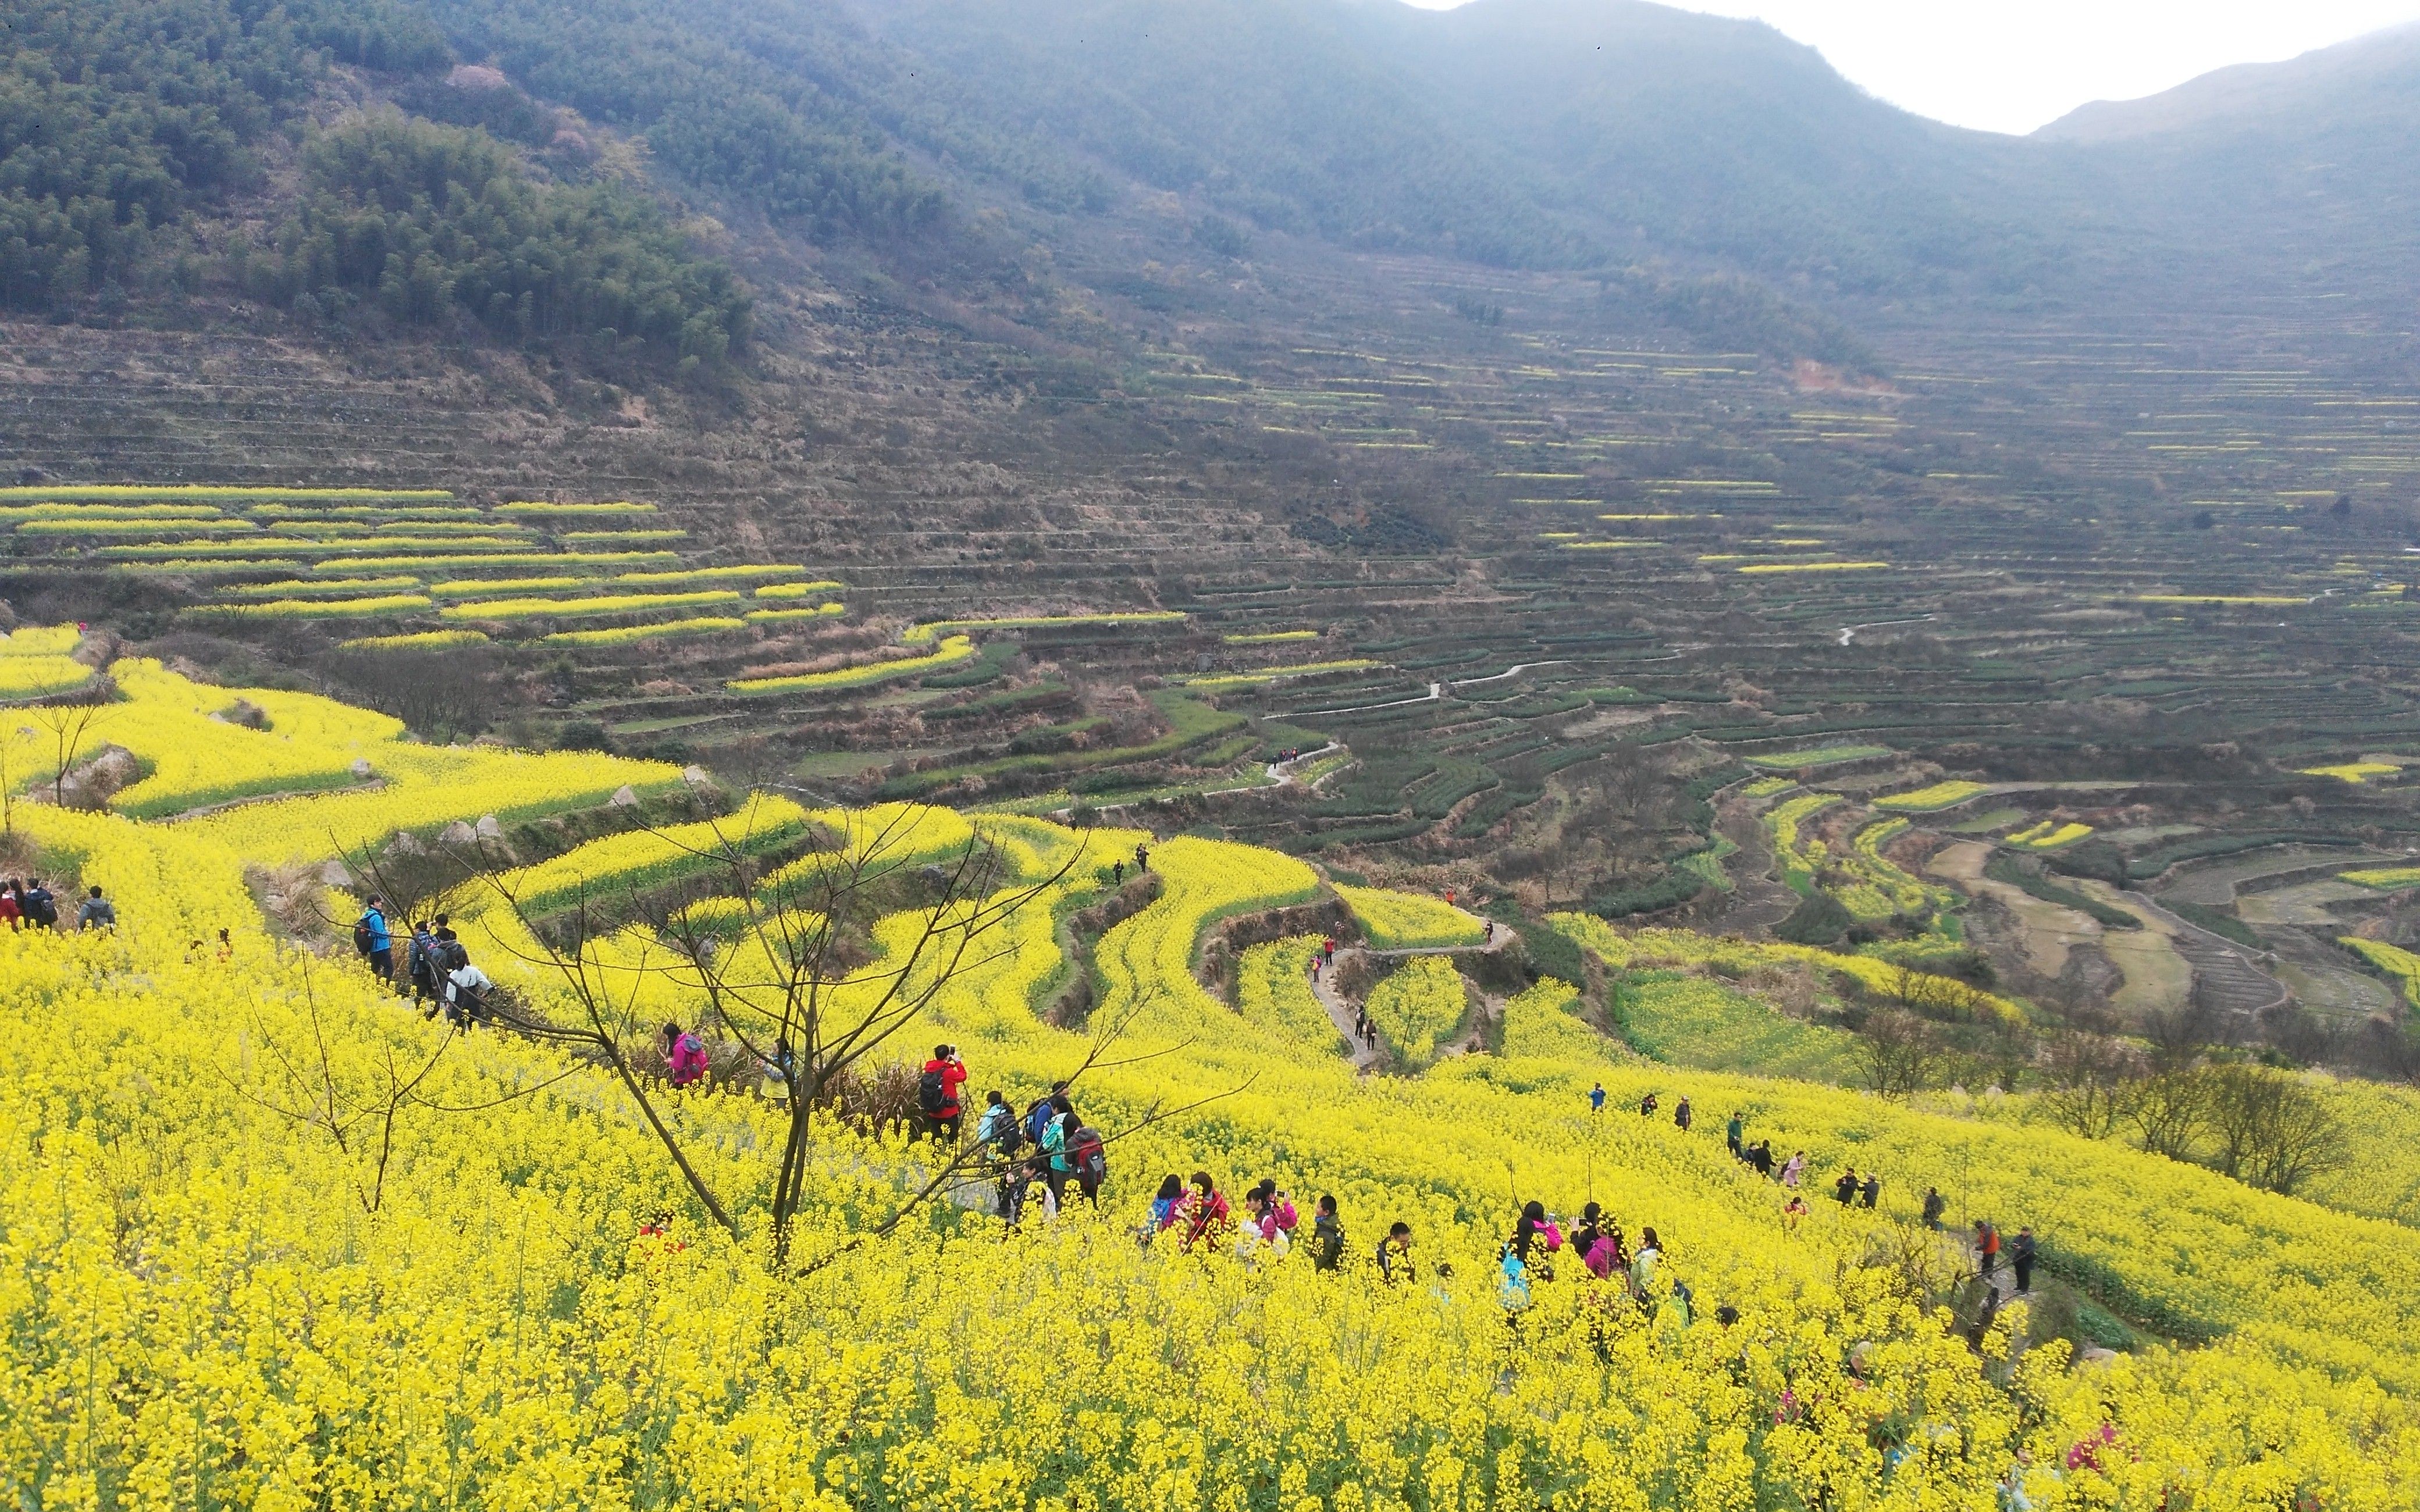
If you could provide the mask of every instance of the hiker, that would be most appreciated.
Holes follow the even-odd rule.
[[[38,877],[32,877],[19,900],[25,918],[36,927],[54,930],[58,922],[55,897]]]
[[[1416,1269],[1413,1257],[1413,1236],[1409,1224],[1398,1219],[1390,1225],[1388,1234],[1377,1246],[1375,1260],[1382,1281],[1391,1285],[1398,1281],[1409,1281],[1416,1278]]]
[[[1105,1142],[1097,1131],[1081,1121],[1071,1110],[1066,1122],[1071,1125],[1065,1142],[1064,1155],[1070,1173],[1075,1176],[1080,1195],[1097,1211],[1099,1206],[1099,1190],[1106,1178],[1106,1160]]]
[[[427,919],[413,920],[406,958],[407,975],[411,983],[414,1002],[425,1001],[438,995],[438,984],[432,961],[436,937]]]
[[[1944,1229],[1942,1219],[1946,1211],[1946,1200],[1935,1187],[1929,1186],[1922,1205],[1922,1220],[1930,1229],[1938,1232]]]
[[[448,1020],[459,1027],[467,1028],[489,1013],[489,995],[494,985],[489,978],[465,956],[447,975],[443,986]]]
[[[1148,871],[1149,859],[1149,848],[1147,843],[1140,842],[1136,845],[1134,852],[1136,869],[1139,873]]]
[[[994,1149],[1002,1156],[1012,1155],[1023,1142],[1021,1126],[1013,1110],[1007,1103],[1003,1092],[993,1090],[986,1093],[986,1105],[979,1119],[974,1138],[978,1147]]]
[[[1491,919],[1484,922],[1482,944],[1492,946],[1494,940],[1497,925],[1495,921]]]
[[[1854,1204],[1861,1184],[1854,1167],[1849,1167],[1836,1183],[1835,1191],[1836,1200],[1844,1208]]]
[[[953,1044],[943,1043],[936,1045],[933,1057],[923,1066],[918,1087],[919,1109],[925,1131],[938,1140],[945,1132],[952,1145],[957,1144],[963,1120],[959,1091],[969,1075]]]
[[[1122,886],[1126,867],[1125,862],[1121,858],[1113,861],[1111,870],[1112,873],[1113,886]]]
[[[1979,1258],[1979,1274],[1987,1278],[1996,1270],[2001,1247],[2000,1238],[1995,1228],[1985,1219],[1978,1218],[1975,1223],[1977,1247]]]
[[[1563,1237],[1559,1229],[1540,1201],[1532,1200],[1525,1205],[1520,1213],[1513,1235],[1509,1242],[1526,1263],[1535,1249],[1543,1248],[1548,1256],[1562,1248]]]
[[[1632,1283],[1635,1293],[1644,1302],[1651,1296],[1651,1288],[1656,1272],[1665,1257],[1657,1232],[1652,1226],[1641,1228],[1641,1243],[1631,1266]]]
[[[1528,1267],[1525,1257],[1517,1249],[1508,1244],[1500,1256],[1499,1301],[1508,1313],[1508,1322],[1514,1320],[1531,1303]]]
[[[1807,1163],[1805,1152],[1796,1150],[1782,1169],[1780,1179],[1784,1187],[1794,1190],[1799,1187]]]
[[[1147,1248],[1157,1234],[1174,1227],[1184,1217],[1185,1187],[1182,1179],[1174,1173],[1167,1173],[1150,1207],[1148,1218],[1139,1232],[1140,1242]]]
[[[1074,1169],[1068,1145],[1078,1126],[1071,1102],[1063,1091],[1053,1095],[1050,1104],[1054,1114],[1036,1148],[1047,1162],[1043,1175],[1050,1192],[1054,1209],[1063,1205],[1065,1181]]]
[[[1775,1165],[1770,1138],[1760,1141],[1752,1151],[1750,1163],[1761,1178],[1773,1179]]]
[[[1215,1247],[1231,1219],[1229,1205],[1207,1172],[1196,1170],[1191,1179],[1192,1194],[1186,1199],[1185,1217],[1187,1232],[1183,1247],[1190,1251],[1198,1241],[1207,1241],[1206,1248]]]
[[[1262,1189],[1256,1186],[1245,1196],[1247,1217],[1237,1232],[1236,1257],[1249,1260],[1263,1247],[1268,1248],[1273,1258],[1282,1258],[1291,1249],[1291,1236],[1278,1225],[1274,1200]]]
[[[1684,1095],[1677,1103],[1674,1114],[1674,1121],[1677,1128],[1685,1133],[1691,1129],[1693,1122],[1693,1112],[1689,1099]]]
[[[1726,1124],[1726,1141],[1729,1151],[1734,1159],[1742,1159],[1745,1126],[1742,1114],[1735,1110]]]
[[[376,976],[382,981],[392,980],[393,975],[392,933],[379,894],[370,894],[363,913],[353,925],[353,940],[356,950],[368,964]]]
[[[1642,1118],[1652,1118],[1659,1106],[1659,1102],[1655,1093],[1651,1090],[1644,1095],[1639,1105],[1639,1113]]]
[[[760,1062],[760,1094],[769,1100],[783,1102],[788,1100],[795,1071],[795,1054],[785,1034],[777,1039],[776,1044],[770,1055]]]
[[[1574,1252],[1584,1258],[1601,1233],[1602,1205],[1593,1200],[1585,1203],[1577,1225],[1568,1238]]]
[[[78,912],[76,929],[78,933],[93,928],[114,929],[118,923],[113,905],[103,898],[103,887],[94,884]]]
[[[1859,1205],[1866,1210],[1875,1210],[1881,1186],[1879,1174],[1869,1168],[1860,1190]]]
[[[1600,1080],[1592,1088],[1589,1095],[1591,1114],[1601,1113],[1606,1100],[1606,1093]]]
[[[1312,1263],[1315,1271],[1333,1272],[1339,1270],[1345,1244],[1345,1239],[1341,1225],[1336,1198],[1331,1195],[1322,1195],[1317,1201],[1312,1238]]]
[[[1011,1161],[1002,1168],[997,1190],[997,1213],[1010,1228],[1015,1228],[1021,1220],[1030,1190],[1036,1177],[1032,1161]]]
[[[1053,1101],[1065,1093],[1069,1084],[1063,1080],[1053,1083],[1049,1091],[1039,1098],[1028,1108],[1023,1120],[1023,1132],[1027,1142],[1039,1147],[1052,1121],[1059,1116]]]
[[[1264,1178],[1255,1190],[1263,1197],[1273,1225],[1291,1239],[1299,1223],[1297,1210],[1288,1195],[1280,1192],[1274,1178]]]
[[[2029,1226],[2022,1227],[2009,1244],[2009,1252],[2013,1267],[2017,1294],[2029,1295],[2031,1276],[2037,1257],[2036,1242]]]
[[[694,1033],[685,1031],[675,1022],[667,1022],[659,1035],[659,1049],[663,1058],[669,1081],[675,1088],[692,1086],[704,1077],[709,1065],[706,1052]]]
[[[431,988],[435,1000],[424,1012],[424,1017],[433,1017],[440,1010],[448,1008],[451,1000],[450,983],[454,972],[469,964],[468,953],[448,923],[446,916],[439,915],[433,921],[436,926],[427,954],[431,979]]]

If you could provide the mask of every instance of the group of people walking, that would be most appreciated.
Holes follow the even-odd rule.
[[[1509,1313],[1516,1315],[1532,1304],[1534,1286],[1557,1280],[1556,1258],[1569,1254],[1589,1284],[1614,1288],[1643,1308],[1658,1309],[1669,1304],[1683,1326],[1690,1320],[1691,1293],[1684,1281],[1673,1279],[1668,1297],[1658,1298],[1654,1282],[1668,1257],[1665,1243],[1654,1226],[1641,1226],[1634,1249],[1619,1222],[1595,1200],[1585,1202],[1576,1224],[1567,1233],[1560,1220],[1537,1199],[1523,1204],[1512,1231],[1499,1248],[1499,1297]]]
[[[466,1028],[489,1017],[494,982],[471,959],[445,914],[411,922],[406,949],[403,980],[409,983],[411,997],[427,1018],[442,1013],[451,1025]],[[396,983],[395,935],[381,896],[370,894],[353,927],[354,949],[382,984]]]
[[[55,894],[37,876],[22,881],[11,876],[0,889],[0,919],[5,919],[12,932],[30,928],[54,930],[60,928],[59,903]],[[73,927],[78,933],[92,929],[115,929],[118,923],[114,905],[105,898],[102,887],[94,884],[79,904]]]

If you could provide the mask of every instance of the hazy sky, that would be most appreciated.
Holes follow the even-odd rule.
[[[2278,60],[2420,16],[2420,0],[1668,0],[1683,8],[1765,20],[1792,38],[1817,47],[1837,69],[1870,92],[1924,116],[1977,129],[2026,132],[2091,100],[2140,98],[2226,64]],[[1410,0],[1437,9],[1462,0]]]

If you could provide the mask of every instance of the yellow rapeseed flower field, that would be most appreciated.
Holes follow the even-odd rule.
[[[427,1019],[367,978],[339,940],[320,950],[264,917],[250,869],[311,861],[400,830],[581,804],[678,780],[669,768],[597,755],[420,748],[381,734],[379,717],[264,689],[208,689],[131,664],[112,717],[151,746],[243,698],[267,719],[205,785],[273,783],[275,738],[325,761],[364,749],[384,787],[280,797],[172,822],[20,804],[19,842],[116,901],[115,931],[0,933],[0,1499],[23,1507],[1031,1509],[1858,1508],[1994,1508],[2011,1479],[2038,1508],[2409,1508],[2420,1494],[2420,1285],[2405,1227],[2268,1194],[2129,1149],[1803,1084],[1644,1063],[1579,1017],[1575,988],[1547,980],[1502,1005],[1501,1054],[1456,1054],[1421,1074],[1358,1077],[1310,1010],[1304,939],[1246,951],[1233,1008],[1194,972],[1216,922],[1317,896],[1317,874],[1278,853],[1189,837],[1149,845],[1158,895],[1092,945],[1093,1022],[1128,1027],[1075,1092],[1088,1120],[1115,1133],[1102,1201],[1004,1233],[976,1188],[877,1237],[871,1227],[933,1159],[931,1145],[816,1122],[794,1246],[827,1265],[799,1275],[771,1265],[764,1214],[786,1111],[748,1074],[650,1098],[734,1215],[737,1237],[703,1220],[624,1082],[548,1044]],[[925,856],[959,837],[998,846],[1011,874],[1049,884],[899,1047],[955,1041],[984,1090],[1023,1101],[1084,1059],[1090,1033],[1036,1015],[1068,964],[1058,927],[1147,836],[937,810],[809,815],[757,798],[741,814]],[[2022,1302],[1971,1344],[1922,1290],[1957,1258],[1912,1219],[1927,1183],[1969,1215],[2035,1226],[2053,1273],[2092,1289],[2157,1335],[2130,1354],[2080,1365],[2061,1341],[2025,1347]],[[1347,1242],[1335,1273],[1292,1256],[1136,1237],[1159,1175],[1200,1168],[1233,1193],[1267,1174],[1302,1207],[1334,1194]],[[1665,1248],[1637,1292],[1559,1264],[1515,1319],[1499,1306],[1492,1263],[1517,1198],[1568,1212],[1595,1199],[1632,1235],[1652,1224]],[[1779,1147],[1885,1173],[1883,1205],[1784,1223],[1777,1193],[1723,1152],[1719,1119],[1735,1107]],[[498,980],[543,1009],[564,990],[489,910],[467,935]],[[663,864],[634,831],[535,864],[566,876],[651,881]],[[1733,947],[1616,930],[1571,926],[1610,965]],[[667,975],[643,997],[733,1054],[702,992]],[[1586,1108],[1598,1081],[1619,1109],[1651,1088],[1695,1099],[1699,1127]],[[890,916],[834,995],[869,991],[910,924]],[[1412,1227],[1416,1273],[1383,1282],[1369,1258],[1389,1221]],[[584,946],[635,984],[644,928]],[[1393,1008],[1450,965],[1426,957]],[[734,898],[706,914],[735,930],[750,906]]]

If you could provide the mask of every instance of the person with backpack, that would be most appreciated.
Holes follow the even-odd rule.
[[[978,1147],[988,1149],[1001,1157],[1013,1156],[1024,1142],[1020,1123],[1001,1091],[993,1090],[986,1094],[986,1105],[979,1119],[974,1138]]]
[[[952,1146],[958,1142],[963,1120],[959,1091],[969,1075],[954,1046],[944,1043],[935,1046],[934,1057],[923,1065],[917,1088],[923,1131],[939,1140],[945,1133]]]
[[[1026,1141],[1036,1146],[1040,1145],[1051,1122],[1058,1115],[1055,1101],[1066,1092],[1068,1085],[1064,1080],[1052,1083],[1051,1089],[1030,1104],[1024,1117],[1022,1126]]]
[[[1761,1177],[1770,1179],[1774,1176],[1775,1163],[1769,1138],[1761,1141],[1750,1150],[1749,1163]]]
[[[353,941],[357,953],[366,961],[377,977],[383,981],[393,979],[392,933],[379,895],[371,894],[366,901],[364,912],[356,921],[353,930]]]
[[[693,1032],[685,1031],[675,1022],[667,1022],[660,1032],[659,1047],[663,1058],[669,1082],[676,1089],[697,1084],[704,1078],[708,1068],[708,1057],[702,1042]]]
[[[96,928],[115,929],[118,921],[113,906],[103,896],[103,888],[98,885],[90,887],[88,896],[79,909],[76,927],[78,933]]]
[[[437,916],[433,937],[427,953],[434,998],[429,1008],[424,1011],[424,1017],[433,1017],[442,1010],[450,1011],[453,994],[452,981],[455,973],[470,964],[469,954],[447,921],[447,916]]]
[[[1054,1095],[1051,1101],[1053,1114],[1037,1147],[1045,1164],[1044,1178],[1050,1192],[1054,1208],[1063,1206],[1065,1182],[1073,1169],[1068,1145],[1070,1137],[1078,1126],[1071,1101],[1062,1092]]]
[[[21,900],[25,918],[38,928],[55,929],[58,919],[55,898],[39,877],[32,877]]]
[[[436,937],[427,919],[411,922],[406,959],[406,974],[411,982],[414,1002],[425,1002],[437,995],[439,988],[432,959]]]
[[[1070,1113],[1068,1121],[1073,1125],[1066,1137],[1064,1154],[1081,1195],[1097,1211],[1099,1205],[1099,1192],[1107,1174],[1105,1142],[1097,1131]]]
[[[1346,1241],[1341,1224],[1336,1198],[1331,1195],[1323,1195],[1317,1201],[1312,1238],[1312,1263],[1315,1271],[1333,1272],[1339,1270]]]

